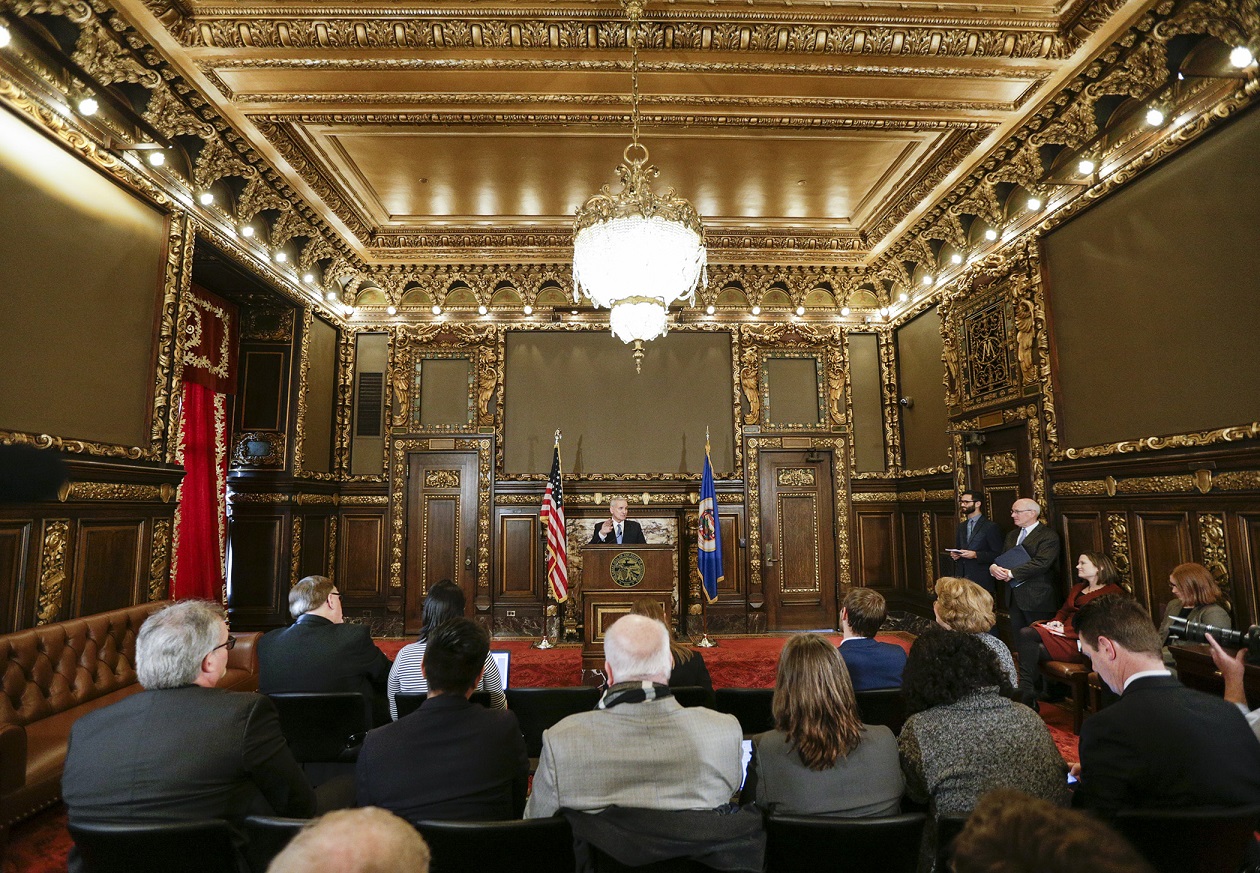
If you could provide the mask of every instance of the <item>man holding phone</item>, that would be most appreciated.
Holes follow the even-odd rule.
[[[946,550],[955,563],[955,575],[977,583],[992,595],[996,594],[995,581],[988,568],[1002,549],[1002,535],[999,526],[983,514],[983,501],[976,492],[968,490],[960,494],[959,503],[962,519],[955,532],[955,548]]]

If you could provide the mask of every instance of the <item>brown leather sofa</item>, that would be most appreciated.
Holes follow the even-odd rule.
[[[71,727],[80,716],[142,690],[134,667],[136,634],[146,617],[169,603],[164,601],[144,604],[0,636],[0,852],[10,825],[60,800],[60,784]],[[236,634],[237,644],[229,654],[228,671],[218,687],[244,691],[257,690],[256,633]]]

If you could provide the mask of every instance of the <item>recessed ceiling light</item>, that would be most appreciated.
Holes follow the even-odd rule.
[[[283,251],[276,251],[273,257],[276,262],[283,263],[287,261],[287,254]]]
[[[8,46],[11,41],[11,35],[8,29],[2,25],[0,25],[0,48]]]
[[[432,314],[436,316],[442,314],[442,307],[438,304],[434,304],[431,308]]]
[[[933,276],[929,274],[924,274],[921,280],[922,284],[926,286],[932,284],[934,280]]]
[[[956,252],[951,255],[950,259],[951,263],[956,265],[962,263],[963,259],[962,255]]]
[[[302,277],[303,282],[310,284],[314,282],[315,276],[311,273],[305,273]]]
[[[253,237],[255,233],[255,229],[250,225],[246,225],[241,228],[241,234],[246,237]]]
[[[992,228],[985,229],[984,235],[985,239],[989,241],[995,241],[998,237],[998,233],[996,229]]]
[[[523,313],[527,316],[532,315],[533,309],[532,305],[526,304],[523,308]]]
[[[328,291],[325,296],[329,302],[334,302],[338,299],[336,291]]]
[[[901,292],[899,295],[899,302],[905,302],[909,300],[909,295],[905,292]]]
[[[849,316],[851,312],[850,307],[846,306],[843,306],[840,311],[842,316]]]
[[[1082,175],[1090,175],[1095,171],[1096,167],[1094,161],[1087,159],[1082,159],[1078,164],[1078,172]]]
[[[397,309],[394,305],[390,305],[386,307],[386,311],[388,315],[393,316],[397,314]]]
[[[479,305],[478,310],[479,315],[485,316],[488,312],[488,308],[484,305]]]
[[[89,96],[81,99],[77,105],[78,111],[81,115],[88,116],[94,115],[99,109],[99,104],[97,100]]]
[[[754,305],[751,309],[751,314],[755,316],[760,315],[761,311],[761,307],[758,305]]]
[[[214,194],[208,191],[203,191],[198,194],[198,201],[204,206],[208,206],[214,202]]]
[[[798,316],[803,316],[805,313],[805,307],[802,305],[798,305],[795,310],[795,314]]]
[[[711,304],[706,307],[706,314],[710,315],[710,316],[715,314],[715,306]]]
[[[1160,110],[1156,108],[1152,108],[1147,111],[1145,118],[1146,122],[1149,126],[1156,127],[1164,123],[1165,117],[1164,113]]]
[[[1255,59],[1253,53],[1245,46],[1237,46],[1231,50],[1229,57],[1230,62],[1236,69],[1243,69],[1251,65]]]
[[[164,165],[165,161],[165,153],[161,150],[155,150],[150,152],[147,159],[149,164],[154,167],[159,167]]]
[[[1042,205],[1042,201],[1036,197],[1030,197],[1027,201],[1027,208],[1031,211],[1037,211],[1041,209]]]

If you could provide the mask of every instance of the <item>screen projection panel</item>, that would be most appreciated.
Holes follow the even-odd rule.
[[[1062,442],[1077,447],[1226,427],[1260,420],[1256,386],[1260,384],[1260,248],[1256,243],[1260,221],[1260,111],[1254,110],[1174,157],[1047,236],[1043,248],[1059,399]]]
[[[630,348],[603,331],[578,333],[511,330],[505,337],[504,464],[507,475],[546,474],[550,467],[555,428],[563,432],[561,448],[565,474],[700,473],[703,467],[705,428],[710,427],[713,466],[719,477],[734,470],[733,386],[731,336],[727,333],[674,332],[647,345],[641,373],[636,375]]]

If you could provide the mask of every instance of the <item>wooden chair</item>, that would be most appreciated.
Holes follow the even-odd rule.
[[[750,688],[720,688],[715,691],[714,708],[721,712],[734,715],[738,720],[745,735],[759,734],[773,729],[773,718],[771,704],[774,689]]]
[[[1079,663],[1063,661],[1046,661],[1039,664],[1039,671],[1047,680],[1068,685],[1070,689],[1074,733],[1079,735],[1089,701],[1089,677],[1091,669],[1089,662]]]
[[[569,715],[594,709],[600,698],[599,688],[585,686],[552,688],[513,688],[506,691],[508,707],[517,717],[525,740],[528,756],[535,759],[541,755],[543,732]]]
[[[1150,810],[1120,811],[1111,823],[1147,860],[1160,873],[1235,873],[1241,868],[1248,848],[1255,840],[1255,831],[1260,822],[1260,806],[1230,809]]]
[[[885,873],[913,873],[917,868],[923,831],[927,820],[927,814],[916,812],[876,818],[840,818],[817,816],[793,816],[770,814],[765,819],[767,834],[767,873],[796,873],[812,870],[881,871]]]
[[[82,861],[84,873],[239,873],[239,859],[228,823],[222,820],[207,820],[182,823],[124,824],[68,824],[69,830]]]
[[[884,725],[890,728],[894,734],[899,734],[906,718],[905,700],[902,688],[895,688],[868,690],[855,692],[857,705],[864,723],[874,725]]]
[[[431,856],[430,873],[484,873],[489,870],[509,869],[516,873],[551,873],[574,870],[575,866],[572,831],[567,820],[561,817],[487,822],[422,821],[413,824],[429,845]]]
[[[280,693],[268,695],[278,710],[282,731],[295,759],[301,764],[316,763],[351,763],[355,761],[364,736],[371,726],[370,710],[363,696],[354,692],[325,692],[321,693]]]

